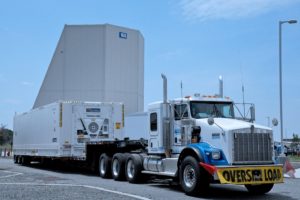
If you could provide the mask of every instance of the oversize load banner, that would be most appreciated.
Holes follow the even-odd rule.
[[[283,173],[282,166],[266,166],[260,167],[256,166],[254,167],[239,167],[229,168],[231,167],[225,168],[218,168],[217,172],[219,179],[222,184],[252,184],[273,183],[282,183],[283,181]]]

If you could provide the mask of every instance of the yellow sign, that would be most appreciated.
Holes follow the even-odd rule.
[[[116,129],[120,129],[121,127],[121,123],[120,122],[116,122],[115,127]]]
[[[218,168],[217,173],[221,183],[224,184],[252,184],[273,183],[282,183],[283,181],[283,173],[282,166],[256,166],[254,167],[236,167],[230,168],[232,167],[224,168]]]

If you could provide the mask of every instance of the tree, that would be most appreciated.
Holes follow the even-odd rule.
[[[300,139],[298,134],[293,133],[293,135],[291,147],[298,147],[296,146],[300,143]]]
[[[13,131],[9,129],[7,129],[5,125],[1,124],[0,127],[0,145],[2,145],[11,144],[13,139]]]

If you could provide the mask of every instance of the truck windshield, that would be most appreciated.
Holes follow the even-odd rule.
[[[234,118],[233,104],[230,102],[205,102],[195,101],[191,101],[190,103],[191,115],[192,117],[197,119],[204,118],[214,117],[229,118]]]

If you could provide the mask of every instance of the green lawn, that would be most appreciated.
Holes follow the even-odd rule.
[[[11,149],[11,145],[9,144],[5,144],[7,145],[0,145],[0,149],[6,149],[4,148],[8,149]]]
[[[289,155],[288,157],[291,162],[300,162],[300,156],[295,156]]]

